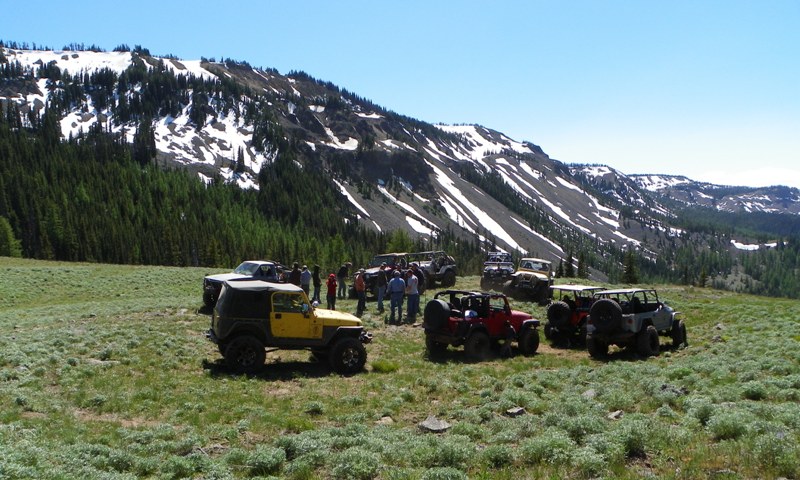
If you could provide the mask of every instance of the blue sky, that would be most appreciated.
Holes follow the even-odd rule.
[[[433,123],[476,123],[540,145],[550,156],[567,163],[603,163],[627,173],[683,174],[696,180],[751,186],[782,184],[800,187],[800,4],[797,0],[707,1],[434,1],[406,0],[402,2],[356,1],[160,1],[142,0],[119,7],[100,1],[65,2],[29,0],[21,11],[7,6],[0,20],[0,39],[59,48],[71,43],[95,44],[109,51],[119,44],[142,45],[156,55],[173,54],[183,59],[228,58],[248,61],[252,66],[277,68],[282,74],[298,69],[344,88],[396,112]]]

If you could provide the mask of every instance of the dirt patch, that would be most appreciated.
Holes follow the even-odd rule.
[[[73,411],[75,417],[82,421],[114,423],[126,428],[136,428],[144,426],[151,427],[158,426],[160,422],[144,419],[131,419],[121,418],[113,414],[99,414],[83,409],[77,409]]]

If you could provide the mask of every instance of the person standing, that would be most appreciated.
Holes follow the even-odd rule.
[[[336,301],[337,295],[337,279],[335,274],[330,273],[328,279],[326,283],[327,289],[327,308],[330,310],[335,310]]]
[[[354,282],[354,286],[358,299],[356,316],[361,317],[366,307],[365,303],[366,299],[366,286],[364,276],[365,271],[362,267],[356,275]]]
[[[417,313],[419,302],[418,278],[414,274],[413,270],[408,270],[406,276],[406,287],[405,291],[407,298],[407,322],[412,324],[415,323],[415,318]]]
[[[320,296],[321,281],[320,274],[320,266],[315,263],[312,275],[312,280],[314,288],[313,293],[312,300],[311,298],[312,304],[315,300],[317,303],[321,303]]]
[[[377,273],[376,281],[377,295],[377,310],[380,315],[384,312],[384,307],[383,300],[386,292],[388,281],[386,273],[386,263],[384,262],[380,267]]]
[[[423,269],[419,267],[419,264],[415,262],[416,263],[412,263],[412,270],[414,274],[418,281],[417,283],[418,293],[415,310],[418,315],[420,311],[420,302],[421,298],[425,291],[427,286],[426,279]]]
[[[349,274],[349,268],[352,264],[350,262],[346,262],[341,266],[336,275],[338,284],[338,298],[347,298],[347,284],[346,284]]]
[[[388,282],[387,290],[390,297],[390,316],[389,323],[395,323],[395,310],[397,310],[397,320],[399,324],[402,320],[402,302],[406,287],[405,282],[401,277],[401,273],[398,268],[394,271],[392,280]]]
[[[293,267],[289,275],[289,283],[299,286],[301,285],[301,273],[298,262],[294,262]]]
[[[308,265],[303,265],[300,277],[300,281],[301,287],[308,297],[310,291],[310,287],[311,279],[312,275],[307,266]]]

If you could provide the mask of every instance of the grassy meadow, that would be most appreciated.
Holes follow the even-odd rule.
[[[225,367],[215,346],[203,336],[211,317],[201,309],[201,282],[208,269],[126,266],[45,262],[0,257],[0,403],[0,479],[254,478],[327,479],[449,479],[602,478],[729,479],[800,478],[800,302],[679,286],[659,286],[660,298],[685,314],[690,347],[673,351],[664,337],[660,356],[648,359],[613,349],[608,360],[593,360],[581,349],[554,349],[543,341],[538,354],[470,363],[455,349],[433,362],[426,358],[421,327],[385,325],[371,301],[363,320],[374,336],[364,373],[341,377],[303,352],[270,351],[266,368],[257,376],[234,375]],[[445,434],[426,433],[417,425],[431,415],[450,424]],[[513,306],[544,320],[544,307],[516,301]],[[478,288],[479,277],[458,278],[457,288]],[[340,310],[354,312],[355,301],[337,301]],[[525,414],[509,417],[507,410],[523,407]]]

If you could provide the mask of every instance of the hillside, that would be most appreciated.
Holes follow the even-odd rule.
[[[689,182],[693,189],[651,191],[652,184],[602,166],[613,178],[552,159],[540,147],[479,125],[433,125],[387,110],[345,89],[298,72],[283,75],[272,69],[254,68],[245,62],[209,59],[191,60],[153,56],[143,47],[113,51],[43,51],[4,47],[0,56],[0,99],[19,116],[19,128],[38,128],[49,111],[62,141],[78,140],[98,131],[131,145],[131,156],[142,164],[150,163],[187,170],[207,184],[227,183],[258,192],[263,206],[271,197],[283,195],[282,187],[268,183],[277,177],[266,168],[282,159],[303,176],[314,172],[326,178],[326,200],[317,205],[380,236],[400,231],[421,245],[471,241],[480,250],[502,249],[546,258],[555,262],[584,259],[594,279],[618,278],[626,250],[636,250],[643,274],[654,279],[698,281],[700,274],[696,257],[709,248],[724,259],[700,261],[706,271],[732,275],[737,258],[750,252],[736,247],[763,240],[750,229],[708,233],[711,219],[698,226],[681,220],[680,209],[705,205],[692,199],[712,194],[713,187]],[[798,212],[797,189],[775,189],[768,202],[751,189],[727,189],[724,196],[719,188],[717,202],[708,202],[709,211],[794,215]],[[767,231],[763,245],[779,245],[797,229],[782,233]],[[31,235],[18,220],[10,225],[23,244]],[[463,262],[474,268],[481,262],[471,257]],[[302,202],[298,197],[285,199],[285,205]],[[762,280],[747,270],[744,274],[757,283]],[[328,235],[341,227],[327,226]]]
[[[665,286],[658,289],[662,299],[685,314],[690,347],[676,351],[665,345],[660,356],[644,360],[615,350],[607,361],[594,361],[582,350],[555,349],[543,343],[538,355],[469,363],[454,349],[437,363],[426,359],[421,328],[388,325],[370,309],[363,319],[374,335],[365,372],[351,376],[333,375],[324,364],[310,362],[308,352],[271,351],[264,373],[248,377],[234,375],[221,363],[219,352],[203,335],[211,319],[200,312],[203,269],[46,262],[0,257],[0,313],[12,331],[0,340],[0,401],[4,405],[0,430],[0,476],[10,479],[105,478],[364,478],[387,479],[568,477],[573,478],[796,478],[800,473],[800,365],[796,352],[800,332],[797,301],[763,298],[701,288]],[[451,426],[442,434],[423,433],[417,425],[431,414]],[[478,277],[459,278],[456,288],[477,288]],[[519,302],[514,306],[543,318],[543,308]],[[342,300],[339,309],[353,312],[355,301]],[[523,414],[509,417],[506,410],[522,406]]]

